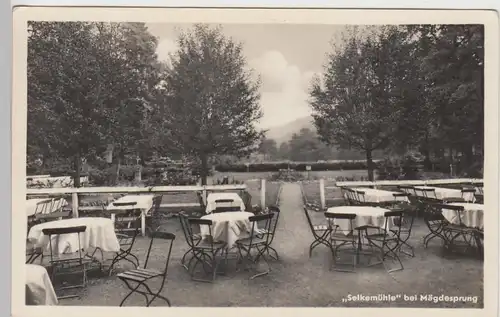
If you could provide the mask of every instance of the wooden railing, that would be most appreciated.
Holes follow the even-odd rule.
[[[325,189],[337,189],[341,187],[371,187],[375,188],[383,186],[399,186],[403,185],[412,186],[427,186],[446,185],[459,184],[468,185],[483,184],[483,179],[469,179],[464,178],[460,179],[445,179],[423,180],[393,180],[367,181],[351,181],[335,182],[334,186],[325,187],[325,179],[319,179],[320,194],[320,198],[321,208],[324,209],[326,205]]]
[[[218,191],[247,190],[246,184],[239,184],[235,185],[217,185],[195,186],[164,186],[142,187],[92,187],[70,188],[47,188],[27,189],[26,196],[43,196],[47,195],[52,196],[72,194],[72,213],[73,217],[79,217],[79,210],[91,211],[92,210],[102,210],[102,207],[93,206],[85,207],[79,206],[79,195],[105,194],[122,193],[132,193],[136,194],[143,193],[174,193],[197,192],[201,192],[204,200],[206,202],[207,192]],[[265,191],[266,189],[266,180],[262,178],[260,185],[260,203],[263,210],[266,205]],[[199,206],[199,203],[179,203],[175,204],[162,204],[161,207],[184,207]],[[141,224],[142,234],[145,235],[145,214],[143,213],[141,217]]]

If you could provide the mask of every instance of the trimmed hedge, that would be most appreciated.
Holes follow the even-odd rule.
[[[366,169],[367,165],[365,161],[338,161],[334,162],[289,162],[291,163],[283,162],[278,162],[260,163],[250,164],[248,167],[244,164],[224,164],[216,165],[215,169],[220,172],[277,172],[281,170],[290,168],[296,171],[306,171],[306,166],[311,166],[311,171],[345,170],[359,170]],[[378,165],[374,162],[375,167]]]

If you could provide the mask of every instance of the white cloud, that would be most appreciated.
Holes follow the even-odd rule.
[[[302,72],[299,67],[288,62],[281,52],[275,51],[268,51],[259,57],[249,62],[250,67],[261,76],[262,83],[261,94],[261,103],[264,114],[259,125],[264,128],[283,124],[308,115],[310,114],[310,108],[307,102],[308,98],[308,89],[315,72]]]

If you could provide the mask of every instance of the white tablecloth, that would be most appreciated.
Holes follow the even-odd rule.
[[[106,209],[109,210],[124,210],[139,209],[145,214],[149,213],[149,212],[153,206],[153,201],[154,195],[127,195],[120,198],[109,204]],[[132,206],[115,206],[112,204],[116,202],[121,203],[125,203],[136,202],[136,205]]]
[[[27,217],[32,216],[36,213],[34,212],[41,213],[42,211],[45,213],[50,213],[56,211],[57,208],[64,206],[65,206],[69,203],[63,198],[60,199],[63,201],[57,201],[56,200],[54,204],[52,204],[53,199],[49,198],[38,198],[34,199],[30,199],[26,200],[26,213]],[[41,202],[46,202],[42,204],[37,209],[37,205]]]
[[[458,211],[442,208],[442,213],[447,221],[453,224],[460,224],[460,222],[467,227],[483,229],[484,227],[484,219],[483,214],[484,206],[483,204],[467,203],[451,203],[448,205],[463,206],[465,211],[458,212]]]
[[[418,189],[434,189],[436,197],[431,193],[427,193],[429,196],[429,198],[436,198],[440,200],[443,200],[447,198],[461,198],[462,196],[462,191],[457,189],[444,188],[440,187],[422,186],[417,186],[416,185],[415,190],[417,196],[424,197],[424,196],[423,192]],[[467,201],[475,201],[474,193],[464,193],[463,198]]]
[[[43,266],[31,264],[26,264],[25,266],[26,278],[25,276],[26,305],[57,305],[58,303],[57,295],[56,295],[52,284],[46,269]]]
[[[248,219],[255,214],[248,212],[226,212],[222,213],[216,213],[203,216],[201,219],[208,219],[213,221],[212,230],[212,236],[215,241],[222,241],[226,242],[229,248],[232,248],[237,240],[250,237],[250,233],[252,229],[252,225]],[[200,232],[202,236],[207,237],[209,234],[209,230],[208,226],[202,225],[200,228]],[[257,225],[256,223],[255,229],[257,229]]]
[[[360,191],[364,192],[364,201],[367,202],[372,202],[376,203],[381,202],[400,201],[409,202],[409,201],[408,197],[395,197],[392,195],[398,193],[396,192],[388,191],[384,190],[368,188],[354,188],[352,189],[356,191]]]
[[[355,214],[357,216],[352,221],[353,227],[350,226],[350,221],[347,219],[335,219],[335,225],[339,226],[340,230],[346,234],[348,234],[352,229],[363,226],[367,225],[381,228],[385,230],[385,219],[384,214],[390,210],[385,208],[366,206],[340,206],[328,208],[327,213]]]
[[[245,211],[245,207],[244,203],[242,199],[237,193],[225,192],[218,192],[214,193],[210,193],[207,197],[206,210],[207,215],[217,208],[216,200],[229,199],[233,200],[233,203],[229,204],[220,204],[217,206],[224,206],[239,207],[241,211]]]
[[[29,232],[28,239],[37,245],[43,248],[46,252],[49,251],[49,242],[48,237],[43,234],[42,230],[46,228],[59,228],[79,226],[87,226],[86,231],[80,234],[80,245],[84,250],[90,247],[98,247],[107,252],[119,252],[119,243],[115,233],[113,222],[109,218],[90,217],[88,218],[78,218],[66,219],[39,224],[32,227]],[[70,253],[78,251],[78,234],[65,234],[58,236],[53,236],[52,239],[53,252],[61,254],[64,253]]]

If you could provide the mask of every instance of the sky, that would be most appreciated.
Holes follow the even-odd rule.
[[[340,25],[327,25],[257,24],[222,24],[224,34],[243,44],[243,52],[250,67],[261,76],[261,107],[263,111],[263,117],[257,125],[264,129],[279,126],[310,115],[310,108],[307,101],[310,81],[315,74],[321,72],[326,61],[326,54],[331,51],[331,43],[340,33],[344,27]],[[159,39],[157,53],[160,60],[168,60],[168,53],[177,50],[176,40],[179,30],[190,28],[191,24],[147,24],[149,31]]]

